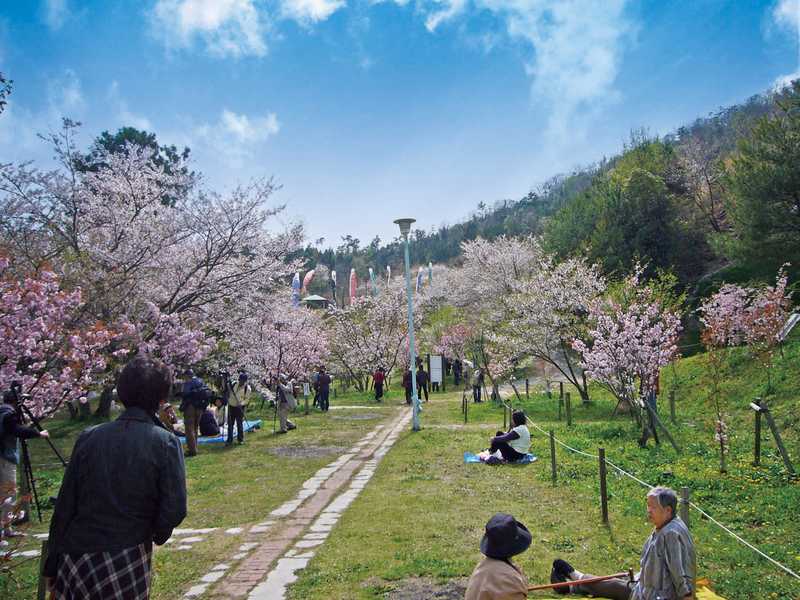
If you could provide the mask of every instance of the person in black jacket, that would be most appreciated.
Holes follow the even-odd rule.
[[[137,357],[125,366],[117,383],[118,397],[126,409],[115,421],[89,428],[81,434],[75,444],[61,487],[50,527],[48,556],[44,568],[55,600],[106,600],[112,598],[147,599],[149,594],[152,544],[163,545],[186,516],[187,498],[183,455],[178,438],[164,428],[154,416],[160,401],[167,397],[172,383],[171,373],[163,363],[144,357]]]
[[[12,530],[13,512],[13,500],[16,493],[16,468],[19,462],[19,454],[17,448],[17,439],[48,438],[48,431],[41,431],[21,425],[18,403],[20,399],[20,385],[14,382],[11,390],[3,394],[3,402],[0,406],[0,539],[23,535]]]
[[[419,361],[416,375],[417,391],[417,395],[421,402],[424,393],[425,402],[429,401],[428,390],[429,375],[424,369],[423,364]]]

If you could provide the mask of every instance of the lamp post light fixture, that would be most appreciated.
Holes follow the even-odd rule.
[[[407,306],[409,341],[409,356],[412,388],[411,392],[412,408],[412,431],[420,431],[420,425],[419,414],[420,410],[416,379],[416,362],[413,317],[413,307],[411,286],[410,269],[409,236],[411,226],[416,220],[412,218],[403,218],[393,221],[400,227],[400,231],[404,241],[405,273],[406,284]]]

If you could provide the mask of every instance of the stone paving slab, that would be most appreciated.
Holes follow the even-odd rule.
[[[386,453],[410,419],[410,411],[404,411],[389,425],[378,425],[351,448],[327,466],[320,469],[302,485],[296,496],[271,512],[265,521],[249,528],[244,534],[247,541],[240,546],[237,553],[205,575],[185,593],[184,598],[207,598],[231,600],[249,597],[258,599],[283,597],[284,590],[296,579],[295,573],[306,565],[314,554],[314,548],[322,544],[342,513],[357,496],[374,472],[378,460]],[[202,530],[186,530],[187,535],[207,532]],[[243,528],[231,528],[228,532]],[[231,562],[239,562],[231,567]]]

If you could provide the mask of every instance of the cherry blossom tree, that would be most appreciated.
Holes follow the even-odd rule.
[[[46,270],[20,279],[10,268],[8,258],[0,258],[0,389],[7,390],[13,382],[20,382],[23,393],[31,395],[24,400],[24,405],[37,417],[47,416],[56,410],[62,402],[75,400],[86,393],[95,375],[105,368],[105,351],[114,335],[101,322],[85,327],[82,318],[85,306],[80,289],[64,291],[55,273]]]
[[[363,391],[368,387],[370,374],[379,366],[383,366],[389,373],[397,364],[403,364],[407,351],[407,304],[404,282],[398,277],[374,296],[356,297],[352,303],[344,307],[331,309],[328,314],[328,320],[331,360],[334,371],[352,378],[358,390]],[[415,327],[421,324],[423,316],[421,308],[415,296]]]
[[[240,306],[240,313],[224,324],[224,331],[233,359],[238,366],[246,369],[260,380],[269,380],[269,376],[284,372],[289,378],[304,379],[326,361],[329,353],[328,342],[321,313],[313,309],[292,306],[289,294],[284,292],[263,298],[253,297],[248,305]]]
[[[498,378],[511,376],[516,365],[533,358],[554,366],[578,391],[584,400],[589,400],[584,373],[578,366],[571,344],[574,339],[585,336],[588,303],[606,288],[595,267],[577,259],[570,259],[560,263],[543,251],[538,241],[532,237],[517,239],[501,237],[492,242],[480,239],[463,244],[464,261],[463,268],[453,275],[454,302],[461,308],[466,322],[475,330],[479,350],[478,355],[496,390]]]
[[[507,329],[514,345],[523,349],[526,355],[552,366],[577,390],[584,402],[589,402],[588,388],[584,371],[577,366],[571,343],[576,339],[586,339],[588,307],[605,289],[605,283],[595,265],[588,265],[583,259],[568,259],[559,263],[552,256],[541,254],[536,269],[528,278],[519,281],[512,296],[511,315]]]
[[[589,306],[589,344],[577,338],[572,347],[582,355],[582,365],[589,377],[611,392],[618,400],[620,404],[630,406],[643,429],[642,441],[646,439],[647,422],[644,395],[654,384],[661,368],[671,362],[677,354],[677,339],[682,327],[677,311],[665,307],[652,288],[640,282],[641,268],[623,281],[619,298],[608,297],[592,301]]]
[[[447,358],[453,360],[463,360],[467,357],[469,348],[474,338],[472,330],[466,324],[457,323],[444,329],[438,341],[433,348],[437,354],[441,354]]]
[[[77,167],[87,158],[77,151],[73,139],[77,124],[65,120],[63,132],[49,137],[60,167],[52,171],[41,171],[28,164],[0,166],[0,244],[15,257],[15,267],[25,271],[47,268],[56,272],[68,290],[80,285],[85,303],[83,312],[86,324],[98,319],[123,332],[132,326],[136,333],[114,346],[158,354],[176,367],[207,353],[208,340],[199,332],[215,330],[236,306],[282,286],[287,275],[299,267],[298,261],[288,259],[302,241],[302,228],[296,225],[275,233],[267,228],[282,208],[267,206],[277,186],[270,180],[256,181],[222,196],[200,189],[179,156],[168,172],[154,157],[155,149],[128,144],[120,153],[98,147],[91,170]],[[157,351],[155,345],[167,345]]]
[[[704,329],[700,337],[707,350],[706,356],[711,380],[711,396],[716,410],[715,439],[720,451],[720,472],[726,472],[726,455],[728,451],[728,427],[722,403],[721,383],[724,367],[724,348],[747,345],[761,363],[767,375],[767,393],[771,392],[771,371],[773,366],[775,349],[780,342],[779,334],[788,316],[791,294],[787,289],[788,278],[784,266],[778,272],[775,285],[758,288],[746,288],[732,284],[725,284],[698,309]]]

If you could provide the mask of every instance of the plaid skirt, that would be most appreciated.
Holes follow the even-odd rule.
[[[147,600],[149,596],[151,561],[152,548],[150,544],[141,544],[121,551],[81,554],[64,554],[60,559],[52,595],[53,600]]]

